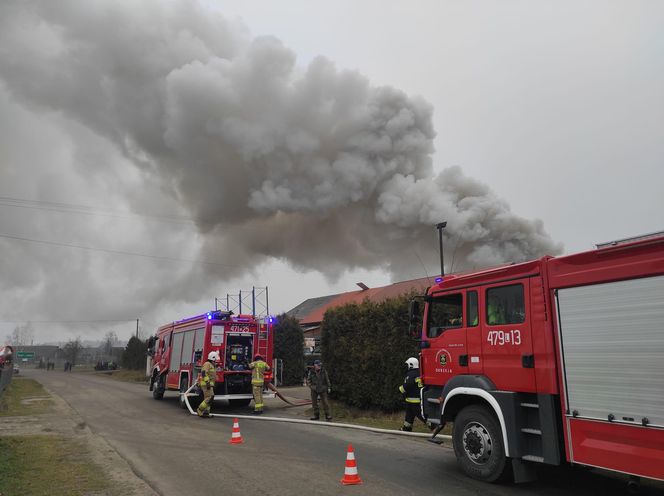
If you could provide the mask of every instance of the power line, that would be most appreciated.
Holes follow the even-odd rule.
[[[91,251],[97,251],[106,253],[140,257],[175,262],[184,262],[218,267],[231,268],[243,268],[239,266],[201,260],[176,258],[140,253],[85,246],[28,238],[3,234],[0,234],[0,238],[4,238],[14,240],[54,246],[59,246]]]
[[[25,319],[21,320],[6,320],[0,321],[0,324],[18,324],[22,323],[39,324],[61,324],[84,323],[125,323],[130,322],[135,323],[137,319],[110,320],[64,320],[60,321],[56,320],[36,320]]]
[[[215,223],[209,221],[181,216],[171,215],[161,215],[122,211],[86,205],[64,203],[35,200],[30,200],[4,196],[0,196],[0,205],[17,208],[51,211],[63,213],[70,213],[82,215],[110,217],[124,219],[130,219],[133,217],[137,217],[164,222],[183,224],[198,224],[211,225]]]

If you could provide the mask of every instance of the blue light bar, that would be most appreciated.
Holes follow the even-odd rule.
[[[437,277],[436,276],[435,281],[436,284],[440,284],[444,280],[443,277]]]

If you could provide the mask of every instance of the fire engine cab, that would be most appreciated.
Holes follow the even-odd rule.
[[[229,400],[231,405],[244,406],[248,405],[252,398],[251,375],[248,365],[256,354],[260,354],[267,363],[271,363],[273,356],[273,344],[272,321],[269,317],[260,321],[253,316],[241,314],[236,316],[231,312],[221,311],[214,311],[159,327],[157,334],[148,341],[148,367],[151,379],[149,388],[155,399],[162,399],[165,391],[180,391],[180,405],[185,407],[184,394],[197,380],[202,366],[211,351],[218,352],[219,360],[216,364],[217,375],[214,400]],[[265,376],[266,385],[273,379],[270,371]]]
[[[446,422],[453,422],[453,446],[460,468],[471,477],[493,482],[511,470],[516,482],[534,479],[536,464],[556,465],[567,462],[606,469],[636,476],[664,480],[664,233],[599,245],[596,250],[555,258],[546,256],[538,260],[438,278],[423,298],[425,305],[421,313],[418,298],[411,302],[411,325],[419,327],[421,375],[424,386],[421,392],[423,416],[440,430]]]

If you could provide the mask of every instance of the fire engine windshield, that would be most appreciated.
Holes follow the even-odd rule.
[[[462,327],[463,301],[462,294],[458,293],[434,298],[429,305],[429,309],[427,325],[427,336],[431,338],[438,337],[445,329]]]

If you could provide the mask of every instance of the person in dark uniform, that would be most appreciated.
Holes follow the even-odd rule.
[[[399,387],[399,391],[403,394],[406,405],[405,419],[400,431],[411,432],[415,418],[419,418],[422,422],[426,422],[422,415],[420,407],[420,390],[422,387],[419,368],[419,360],[414,357],[409,357],[405,363],[408,368],[403,384]]]
[[[320,360],[315,360],[313,368],[308,373],[306,382],[311,391],[311,397],[314,415],[310,420],[319,420],[320,414],[318,399],[320,397],[326,419],[329,423],[332,419],[328,397],[331,386],[329,377]]]

